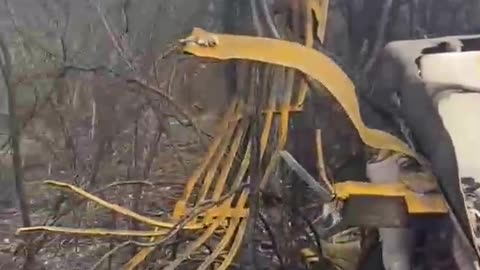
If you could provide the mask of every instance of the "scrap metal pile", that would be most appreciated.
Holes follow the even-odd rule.
[[[305,221],[304,229],[311,238],[291,257],[302,256],[305,261],[333,269],[355,269],[365,249],[365,236],[360,244],[350,245],[329,241],[332,237],[347,238],[343,232],[350,228],[371,226],[376,227],[403,227],[411,225],[411,215],[430,225],[430,217],[443,218],[449,214],[451,205],[438,190],[430,171],[412,174],[386,183],[386,176],[392,177],[391,172],[371,178],[373,183],[354,181],[333,183],[325,171],[320,129],[316,132],[315,149],[319,177],[313,177],[286,151],[293,114],[303,113],[305,100],[314,95],[330,95],[340,105],[364,144],[375,153],[373,160],[380,162],[401,156],[423,168],[428,168],[431,163],[400,139],[384,131],[368,127],[362,117],[354,83],[330,57],[313,48],[314,40],[321,43],[325,36],[328,1],[307,0],[304,23],[300,28],[298,19],[292,18],[291,26],[279,30],[271,20],[267,9],[252,4],[253,21],[259,32],[270,31],[275,38],[213,33],[197,28],[187,37],[179,41],[182,51],[194,56],[219,60],[244,60],[237,69],[238,89],[219,126],[217,133],[201,163],[186,183],[183,196],[179,198],[169,220],[159,220],[144,216],[109,202],[69,184],[52,181],[45,182],[50,186],[70,191],[122,215],[139,221],[151,229],[142,231],[51,227],[32,227],[19,229],[18,233],[23,234],[42,231],[92,237],[119,236],[133,239],[128,244],[140,246],[141,250],[125,264],[122,269],[135,269],[150,257],[162,262],[161,269],[176,269],[188,262],[196,262],[195,269],[226,269],[233,266],[240,253],[257,252],[268,249],[277,254],[265,263],[273,268],[294,265],[295,259],[285,258],[276,247],[275,237],[271,237],[268,247],[259,244],[253,231],[267,216],[261,208],[268,205],[267,199],[278,200],[274,193],[288,183],[285,169],[291,172],[312,190],[319,206],[314,212],[321,217],[315,221]],[[378,213],[371,213],[374,205],[394,203]],[[264,221],[262,228],[270,237],[274,234]],[[382,216],[392,209],[400,213],[391,217]],[[297,36],[303,36],[303,45],[295,41]],[[383,231],[384,240],[387,244],[389,231]],[[462,212],[457,218],[464,227]],[[264,16],[258,16],[259,7]]]

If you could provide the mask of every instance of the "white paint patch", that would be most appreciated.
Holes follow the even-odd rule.
[[[411,260],[412,234],[410,230],[406,228],[379,228],[379,233],[382,244],[382,253],[383,263],[386,270],[410,270]],[[368,163],[366,169],[367,176],[372,183],[380,183],[384,184],[389,183],[394,183],[399,181],[400,173],[400,167],[398,157],[391,157],[382,161],[374,163]]]
[[[450,93],[439,100],[438,107],[438,111],[442,119],[443,123],[451,138],[454,146],[460,178],[465,177],[472,177],[478,182],[480,182],[480,93]]]
[[[421,58],[422,76],[426,81],[439,83],[460,84],[471,87],[478,88],[480,87],[480,51],[471,51],[469,52],[455,52],[432,54],[426,55]]]
[[[445,92],[439,96],[437,105],[438,112],[442,119],[443,124],[450,136],[453,144],[459,173],[459,178],[468,177],[474,178],[476,182],[480,182],[480,93],[465,93]],[[480,52],[476,51],[474,52],[464,52],[433,54],[422,57],[422,75],[425,80],[433,82],[460,84],[477,88],[480,87]],[[454,248],[454,256],[461,269],[479,269],[478,260],[472,264],[472,258],[468,256],[467,252],[463,252],[466,248],[460,239],[459,235],[455,235]],[[472,228],[476,228],[476,224],[470,224]]]

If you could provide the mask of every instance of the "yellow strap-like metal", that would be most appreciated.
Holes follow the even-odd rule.
[[[215,157],[222,156],[226,150],[227,144],[231,133],[234,129],[231,124],[241,105],[237,98],[235,99],[231,107],[222,121],[219,134],[214,140],[209,148],[207,155],[203,159],[201,164],[194,172],[187,182],[182,199],[176,203],[173,215],[174,220],[180,219],[185,213],[187,207],[187,203],[196,184],[207,168]],[[217,168],[216,166],[210,166],[207,174],[212,174]],[[234,120],[235,125],[238,120]]]
[[[367,127],[361,118],[359,105],[353,83],[343,71],[326,55],[297,43],[281,40],[266,38],[246,36],[240,36],[210,33],[196,27],[186,41],[183,51],[202,57],[208,57],[222,60],[233,59],[243,59],[268,63],[296,69],[304,73],[323,84],[326,88],[338,101],[348,115],[364,143],[374,148],[391,150],[402,153],[425,163],[419,156],[402,141],[389,133]]]
[[[128,209],[115,204],[110,203],[100,198],[81,189],[70,184],[65,183],[56,181],[45,181],[45,183],[49,185],[54,187],[59,188],[73,192],[115,212],[134,219],[145,224],[155,227],[166,228],[170,229],[175,227],[176,223],[164,222],[160,221],[144,216],[138,214]],[[195,230],[200,229],[204,227],[202,224],[198,224],[188,223],[183,229]]]
[[[165,270],[173,270],[179,265],[187,258],[197,249],[211,237],[215,231],[225,219],[225,215],[228,211],[223,211],[225,212],[221,212],[221,215],[217,217],[204,233],[196,240],[187,246],[186,251],[179,255],[176,260],[175,260],[166,267]],[[249,194],[248,189],[245,188],[242,192],[237,202],[236,209],[244,209],[247,201],[248,195]],[[225,204],[231,209],[231,205],[233,198],[233,196],[226,200]],[[225,238],[225,242],[231,241],[226,237],[231,237],[231,235],[224,234],[223,238]],[[231,227],[236,225],[230,222],[227,229],[227,233]]]
[[[275,106],[277,87],[272,87],[269,94],[270,94],[267,102],[267,106],[268,106],[266,114],[265,113],[264,125],[261,136],[260,143],[260,158],[262,159],[266,149],[269,137],[273,119],[273,111],[275,110]]]
[[[220,225],[224,219],[224,217],[220,216],[207,228],[201,236],[191,243],[186,247],[185,251],[177,255],[176,259],[170,263],[164,268],[162,269],[167,270],[174,270],[196,250],[200,247],[212,236],[215,231]]]
[[[230,266],[236,255],[241,245],[246,231],[247,225],[247,219],[243,219],[240,224],[234,240],[228,254],[226,255],[224,260],[223,263],[215,270],[225,270]]]
[[[234,198],[229,198],[224,202],[216,209],[212,209],[208,211],[202,224],[211,224],[214,217],[220,217],[222,212],[227,216],[231,217],[235,219],[240,218],[245,218],[248,213],[248,209],[244,209],[244,204],[241,209],[239,207],[232,209],[231,204]],[[239,170],[231,186],[231,191],[239,187],[244,177],[249,165],[250,160],[251,148],[251,143],[248,143],[244,156],[241,162]],[[154,249],[154,247],[145,247],[131,259],[124,267],[125,270],[132,270],[136,267],[148,257]],[[230,230],[232,225],[234,224],[232,220],[227,228],[226,233]],[[214,197],[218,200],[219,198],[214,193]],[[154,242],[154,239],[150,240]]]
[[[183,201],[187,201],[193,190],[194,186],[209,164],[211,159],[214,157],[220,144],[228,130],[229,124],[235,113],[239,104],[238,98],[235,98],[228,110],[219,127],[219,135],[215,137],[214,141],[211,144],[206,155],[202,160],[202,163],[197,168],[187,182],[183,197]]]
[[[231,123],[240,120],[236,115],[241,115],[239,98],[235,98],[225,116],[219,126],[219,131],[213,142],[211,144],[206,155],[203,159],[201,164],[197,168],[187,182],[182,199],[176,203],[173,215],[174,220],[178,220],[185,215],[187,202],[196,184],[212,160],[218,152],[223,155],[224,151],[218,151],[219,147],[221,148],[222,141],[224,141],[225,137],[229,137],[229,126],[231,130]],[[133,270],[150,255],[155,248],[153,247],[145,247],[140,250],[124,267],[125,270]],[[149,240],[151,241],[155,241],[156,237]],[[202,222],[203,226],[206,222]]]
[[[409,214],[431,214],[433,213],[444,214],[448,213],[448,207],[442,195],[438,193],[426,194],[422,194],[414,192],[408,188],[405,184],[401,183],[380,184],[349,181],[335,184],[334,188],[338,199],[345,200],[352,196],[390,197],[404,198]]]
[[[239,224],[240,224],[241,218],[233,218],[230,222],[229,226],[226,231],[224,236],[220,242],[217,245],[215,249],[203,262],[197,269],[198,270],[206,270],[219,256],[224,250],[231,241],[237,229]]]
[[[317,37],[322,43],[323,44],[325,40],[325,36],[326,32],[328,15],[329,7],[329,0],[309,0],[311,9],[314,13],[318,24],[316,33]]]
[[[238,126],[238,122],[234,122],[231,126],[218,151],[218,152],[212,162],[211,166],[209,168],[201,186],[199,198],[198,196],[196,205],[197,205],[203,202],[208,191],[210,187],[219,168],[220,162],[224,159],[229,146],[232,144],[232,140],[240,136],[241,138],[242,130],[240,129],[237,130],[236,135],[234,132],[237,126]]]
[[[318,24],[316,31],[317,38],[323,43],[324,43],[327,24],[327,19],[329,8],[329,0],[307,0],[305,6],[306,8],[305,13],[305,47],[313,48],[314,43],[313,26],[313,12],[317,20]],[[303,106],[308,88],[308,84],[302,78],[295,107],[300,108]]]
[[[248,124],[248,119],[244,119],[240,125],[237,134],[235,135],[234,140],[229,151],[227,158],[220,174],[211,199],[215,201],[219,200],[222,193],[225,189],[225,184],[233,164],[233,162],[238,153],[239,148],[242,141],[245,137],[245,134],[247,130]]]
[[[162,236],[166,235],[169,231],[169,229],[165,229],[153,231],[122,230],[110,230],[99,228],[82,229],[74,228],[59,227],[41,226],[36,226],[32,227],[19,228],[16,233],[20,234],[42,232],[56,233],[86,237],[155,237]]]

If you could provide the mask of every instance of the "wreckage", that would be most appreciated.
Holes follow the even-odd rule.
[[[436,269],[479,269],[480,254],[477,239],[477,191],[480,174],[480,161],[475,158],[476,149],[480,150],[477,115],[480,111],[480,78],[478,74],[480,63],[480,47],[473,46],[479,37],[467,36],[392,42],[385,47],[373,80],[369,101],[393,115],[405,131],[401,139],[388,132],[371,128],[362,116],[359,94],[353,82],[329,56],[313,48],[313,33],[307,33],[305,45],[280,39],[212,33],[196,28],[191,35],[180,41],[182,51],[197,57],[225,60],[244,60],[264,64],[265,69],[260,77],[258,69],[248,69],[250,81],[243,85],[245,90],[235,96],[219,127],[218,132],[201,164],[188,180],[184,191],[168,221],[149,218],[103,200],[72,185],[53,181],[46,182],[51,186],[68,190],[121,214],[153,227],[151,231],[120,231],[100,229],[79,229],[55,227],[32,227],[18,229],[20,234],[42,231],[97,237],[106,236],[126,236],[148,239],[139,252],[125,264],[124,269],[134,269],[154,252],[155,247],[170,240],[180,230],[192,235],[194,239],[176,250],[176,255],[165,263],[162,269],[176,269],[207,242],[213,243],[211,252],[203,256],[196,269],[226,269],[230,267],[240,250],[245,237],[253,205],[249,204],[251,194],[260,191],[266,192],[272,182],[278,181],[274,175],[280,166],[288,167],[314,191],[323,208],[317,210],[322,215],[314,230],[323,240],[352,227],[378,227],[383,253],[383,263],[386,269],[413,269],[414,259],[413,251],[421,238],[426,238],[426,249],[433,254],[431,263],[421,263]],[[301,113],[309,93],[332,96],[348,117],[361,140],[372,154],[366,167],[370,182],[348,181],[334,183],[324,171],[321,131],[317,131],[316,150],[319,175],[314,177],[286,149],[292,114]],[[284,73],[282,91],[271,86],[271,77],[279,70]],[[306,249],[303,253],[320,261],[324,259],[322,254]],[[260,135],[257,139],[251,134],[255,123],[252,111],[260,118],[256,125]],[[322,22],[322,8],[315,7],[317,20]],[[292,87],[295,75],[302,79],[297,88]],[[321,23],[316,32],[317,39],[323,40]],[[252,159],[262,164],[261,168],[255,173]],[[323,248],[328,254],[328,243],[323,242]],[[261,92],[262,100],[257,100],[256,92]],[[250,78],[263,77],[261,83]],[[276,119],[278,126],[273,128]]]

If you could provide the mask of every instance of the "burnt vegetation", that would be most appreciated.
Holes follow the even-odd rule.
[[[8,126],[0,123],[8,132],[0,131],[1,229],[0,269],[119,269],[144,246],[154,247],[154,252],[137,269],[161,269],[165,260],[176,258],[176,252],[193,240],[179,229],[173,229],[165,241],[154,242],[145,237],[143,242],[128,236],[96,238],[44,232],[15,236],[15,228],[33,225],[124,230],[147,230],[145,224],[81,197],[43,185],[43,180],[55,180],[71,184],[95,195],[99,198],[152,218],[168,219],[183,191],[185,182],[201,162],[216,133],[216,125],[228,109],[234,96],[252,92],[254,97],[248,117],[252,120],[246,135],[252,139],[252,154],[248,174],[250,218],[242,248],[231,268],[268,269],[353,269],[355,263],[335,257],[336,248],[358,259],[364,270],[381,264],[368,258],[379,258],[377,234],[370,230],[350,231],[326,242],[317,229],[321,205],[316,194],[287,168],[281,167],[273,173],[267,189],[260,191],[259,184],[268,164],[260,156],[262,102],[272,91],[296,93],[304,77],[292,71],[243,61],[233,61],[227,64],[181,54],[177,41],[198,25],[211,31],[262,36],[305,43],[305,1],[275,0],[94,1],[55,0],[33,1],[0,1],[0,113],[10,117]],[[330,0],[325,40],[314,39],[314,48],[330,55],[356,83],[364,117],[369,124],[399,134],[382,108],[375,107],[369,100],[370,81],[382,48],[391,40],[474,33],[480,29],[478,1],[458,0],[385,0],[365,1]],[[327,177],[333,181],[365,180],[366,151],[351,123],[331,96],[308,94],[303,113],[292,113],[287,148],[312,176],[322,175],[317,166],[316,130],[321,129]],[[220,239],[214,239],[181,265],[182,269],[197,269],[203,254],[210,254]],[[327,259],[308,264],[302,251],[306,248],[313,249]],[[271,129],[276,133],[281,126],[276,119]],[[346,243],[352,237],[362,238],[362,242]],[[266,156],[271,157],[275,148],[267,147]],[[236,157],[234,167],[238,169],[242,157]],[[207,207],[219,204],[223,198],[208,203]],[[238,146],[244,152],[247,144]],[[3,102],[8,95],[10,103]]]

